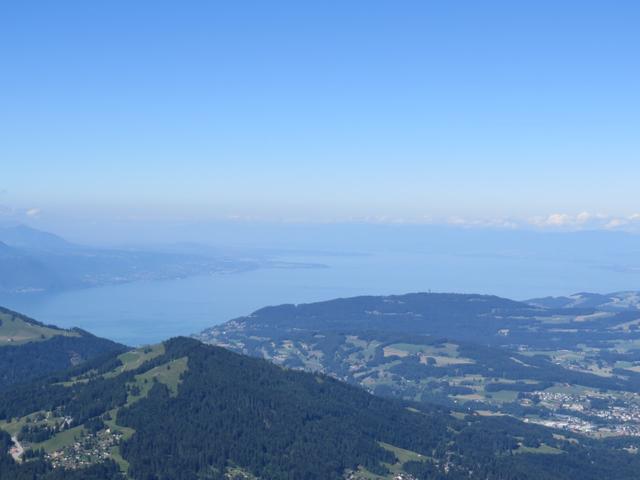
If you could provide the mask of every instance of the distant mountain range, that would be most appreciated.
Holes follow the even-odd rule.
[[[53,234],[22,226],[0,227],[0,294],[31,294],[130,282],[140,280],[155,280],[181,278],[197,275],[225,272],[235,272],[259,268],[263,266],[288,268],[299,267],[309,268],[316,265],[298,264],[288,264],[257,256],[252,258],[246,255],[231,256],[213,248],[189,246],[184,248],[178,245],[152,249],[146,248],[97,248],[75,245]]]
[[[42,291],[50,290],[57,287],[63,287],[65,283],[58,275],[34,256],[30,255],[26,252],[19,249],[0,242],[0,293],[5,292],[19,292]]]
[[[31,250],[41,250],[58,251],[68,249],[77,248],[79,247],[54,234],[35,229],[24,225],[9,226],[0,227],[0,241],[17,248]]]

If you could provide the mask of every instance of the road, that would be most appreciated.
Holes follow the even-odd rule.
[[[14,446],[10,449],[10,453],[14,460],[14,461],[19,462],[21,461],[23,453],[24,453],[24,449],[18,440],[16,436],[11,437],[11,438],[14,444]]]

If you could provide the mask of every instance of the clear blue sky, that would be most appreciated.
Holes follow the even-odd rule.
[[[629,222],[640,209],[640,3],[636,1],[450,1],[105,1],[24,1],[0,4],[0,204],[6,216],[31,210],[32,217],[81,218],[209,219],[233,216],[314,221],[372,218],[385,220],[462,217],[461,222],[479,219],[542,217],[542,222],[579,222],[574,216],[583,211]]]

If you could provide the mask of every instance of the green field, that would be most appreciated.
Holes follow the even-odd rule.
[[[30,342],[47,340],[53,337],[62,335],[67,336],[80,336],[75,332],[65,330],[46,327],[31,323],[18,316],[6,313],[0,313],[0,346],[7,345],[18,345]]]
[[[123,427],[116,424],[117,410],[118,409],[114,409],[108,412],[112,419],[104,422],[112,431],[115,430],[121,431],[123,435],[122,439],[125,441],[130,438],[136,431],[128,427]],[[126,474],[129,468],[129,464],[122,456],[120,452],[119,446],[112,447],[110,452],[112,457],[114,461],[118,464],[121,471]]]
[[[134,376],[134,383],[140,390],[139,395],[130,395],[127,401],[127,405],[134,403],[147,396],[153,385],[154,381],[160,382],[168,387],[173,396],[177,395],[178,387],[181,375],[188,369],[188,360],[186,356],[156,367],[142,374]]]
[[[28,417],[23,417],[23,418],[15,420],[8,422],[4,420],[0,422],[0,430],[3,430],[7,432],[12,436],[15,436],[26,423],[26,418]]]
[[[358,478],[365,480],[387,480],[395,478],[397,474],[403,472],[402,466],[409,461],[424,461],[428,458],[413,451],[403,449],[380,441],[381,446],[395,455],[397,459],[396,464],[391,464],[385,463],[384,466],[389,469],[390,474],[383,476],[375,474],[361,467],[358,469]]]
[[[151,360],[163,354],[165,350],[163,344],[153,345],[154,346],[143,347],[123,353],[117,357],[122,363],[122,365],[102,375],[103,378],[113,378],[124,372],[134,370],[140,367],[146,362]],[[96,375],[96,371],[94,370],[85,373],[61,384],[68,387],[77,383],[87,382],[91,378]]]
[[[35,449],[43,448],[48,453],[56,451],[73,444],[76,440],[81,438],[83,433],[83,426],[78,426],[59,433],[45,442],[30,444],[30,448]]]
[[[146,362],[151,360],[165,353],[164,344],[160,344],[151,346],[139,348],[122,354],[118,356],[123,365],[114,370],[105,374],[104,378],[112,378],[124,372],[134,370],[138,368]]]
[[[450,343],[445,343],[434,345],[426,345],[406,343],[395,343],[383,348],[385,357],[397,356],[402,358],[411,355],[420,355],[421,361],[426,362],[427,356],[435,361],[437,366],[462,365],[475,363],[474,360],[460,356],[458,349],[458,345]]]
[[[522,445],[517,449],[512,452],[518,454],[539,454],[556,455],[566,453],[561,450],[551,446],[545,444],[541,444],[538,448],[531,447],[527,447]]]

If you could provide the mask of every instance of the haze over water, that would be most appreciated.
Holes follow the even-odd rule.
[[[515,257],[412,253],[378,253],[365,255],[330,255],[297,257],[287,256],[283,260],[325,264],[328,268],[262,269],[238,273],[194,277],[178,280],[140,282],[70,291],[35,297],[7,297],[1,303],[44,322],[66,327],[77,326],[98,335],[131,345],[153,343],[176,335],[189,335],[268,305],[311,302],[358,295],[400,294],[417,291],[444,291],[493,294],[520,300],[540,296],[569,294],[584,290],[607,292],[633,289],[640,280],[639,273],[573,261],[544,260]]]
[[[101,2],[5,2],[0,9],[0,52],[7,75],[0,76],[0,87],[6,94],[1,116],[0,222],[21,223],[56,233],[78,244],[203,242],[234,247],[377,253],[367,256],[313,258],[330,268],[302,270],[260,270],[231,275],[102,287],[43,296],[0,299],[3,304],[60,326],[77,326],[133,345],[193,332],[266,305],[327,299],[338,296],[432,290],[491,293],[519,299],[587,290],[604,292],[640,288],[640,204],[638,200],[640,107],[639,2],[504,2],[281,2],[195,2],[187,8],[180,2]],[[424,231],[396,243],[389,232],[401,224],[470,228],[466,234]],[[530,231],[554,233],[533,237]]]

